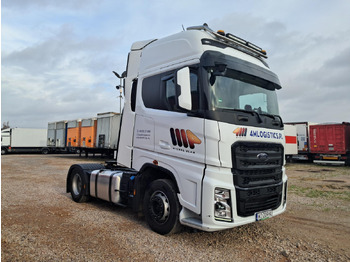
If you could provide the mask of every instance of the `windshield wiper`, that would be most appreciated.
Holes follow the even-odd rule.
[[[279,122],[278,125],[279,123],[282,128],[284,125],[282,119],[279,115],[275,115],[267,113],[262,113],[261,115],[267,116],[271,118],[272,118],[275,122],[277,117],[279,120]],[[277,123],[276,121],[275,123]]]

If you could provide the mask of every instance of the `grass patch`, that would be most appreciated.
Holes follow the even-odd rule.
[[[343,200],[350,201],[350,192],[348,191],[342,191],[338,192],[322,190],[315,189],[311,188],[295,186],[296,185],[291,185],[289,188],[289,193],[293,193],[299,196],[307,197],[312,198],[318,198],[335,199],[339,199]]]

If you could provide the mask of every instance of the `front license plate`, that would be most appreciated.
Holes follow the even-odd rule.
[[[272,210],[265,210],[267,211],[263,211],[255,213],[256,222],[257,221],[261,221],[269,218],[273,216],[273,214]]]

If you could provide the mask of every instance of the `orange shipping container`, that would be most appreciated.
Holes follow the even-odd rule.
[[[93,148],[95,147],[96,133],[97,123],[96,118],[92,118],[88,119],[83,119],[81,123],[81,147],[89,148]]]

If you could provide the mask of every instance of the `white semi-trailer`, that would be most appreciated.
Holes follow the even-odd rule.
[[[284,123],[284,127],[285,143],[285,153],[286,161],[288,162],[292,161],[292,158],[297,155],[298,155],[298,146],[297,141],[298,143],[297,136],[297,130],[296,126],[289,124]]]
[[[307,122],[288,122],[290,123],[285,123],[285,126],[295,126],[296,130],[297,138],[297,150],[298,150],[297,154],[293,154],[292,157],[293,160],[307,160],[308,162],[312,162],[314,157],[312,153],[311,154],[310,139],[310,126],[317,125],[317,123]],[[286,143],[288,139],[286,137]]]
[[[47,133],[47,129],[20,128],[8,128],[1,131],[1,154],[3,155],[9,153],[16,153],[14,152],[20,153],[41,152],[47,154],[49,151],[46,145]]]
[[[221,230],[261,220],[281,214],[286,208],[287,182],[284,165],[285,140],[282,120],[279,115],[276,91],[282,87],[278,78],[269,68],[265,61],[266,52],[255,45],[233,35],[222,31],[214,32],[205,24],[164,38],[133,43],[128,58],[127,70],[120,76],[124,84],[125,102],[122,116],[118,146],[117,161],[104,164],[77,164],[70,167],[67,177],[67,189],[75,202],[85,202],[92,196],[120,205],[132,207],[134,211],[143,213],[148,224],[156,233],[169,234],[177,231],[183,225],[207,231]]]

